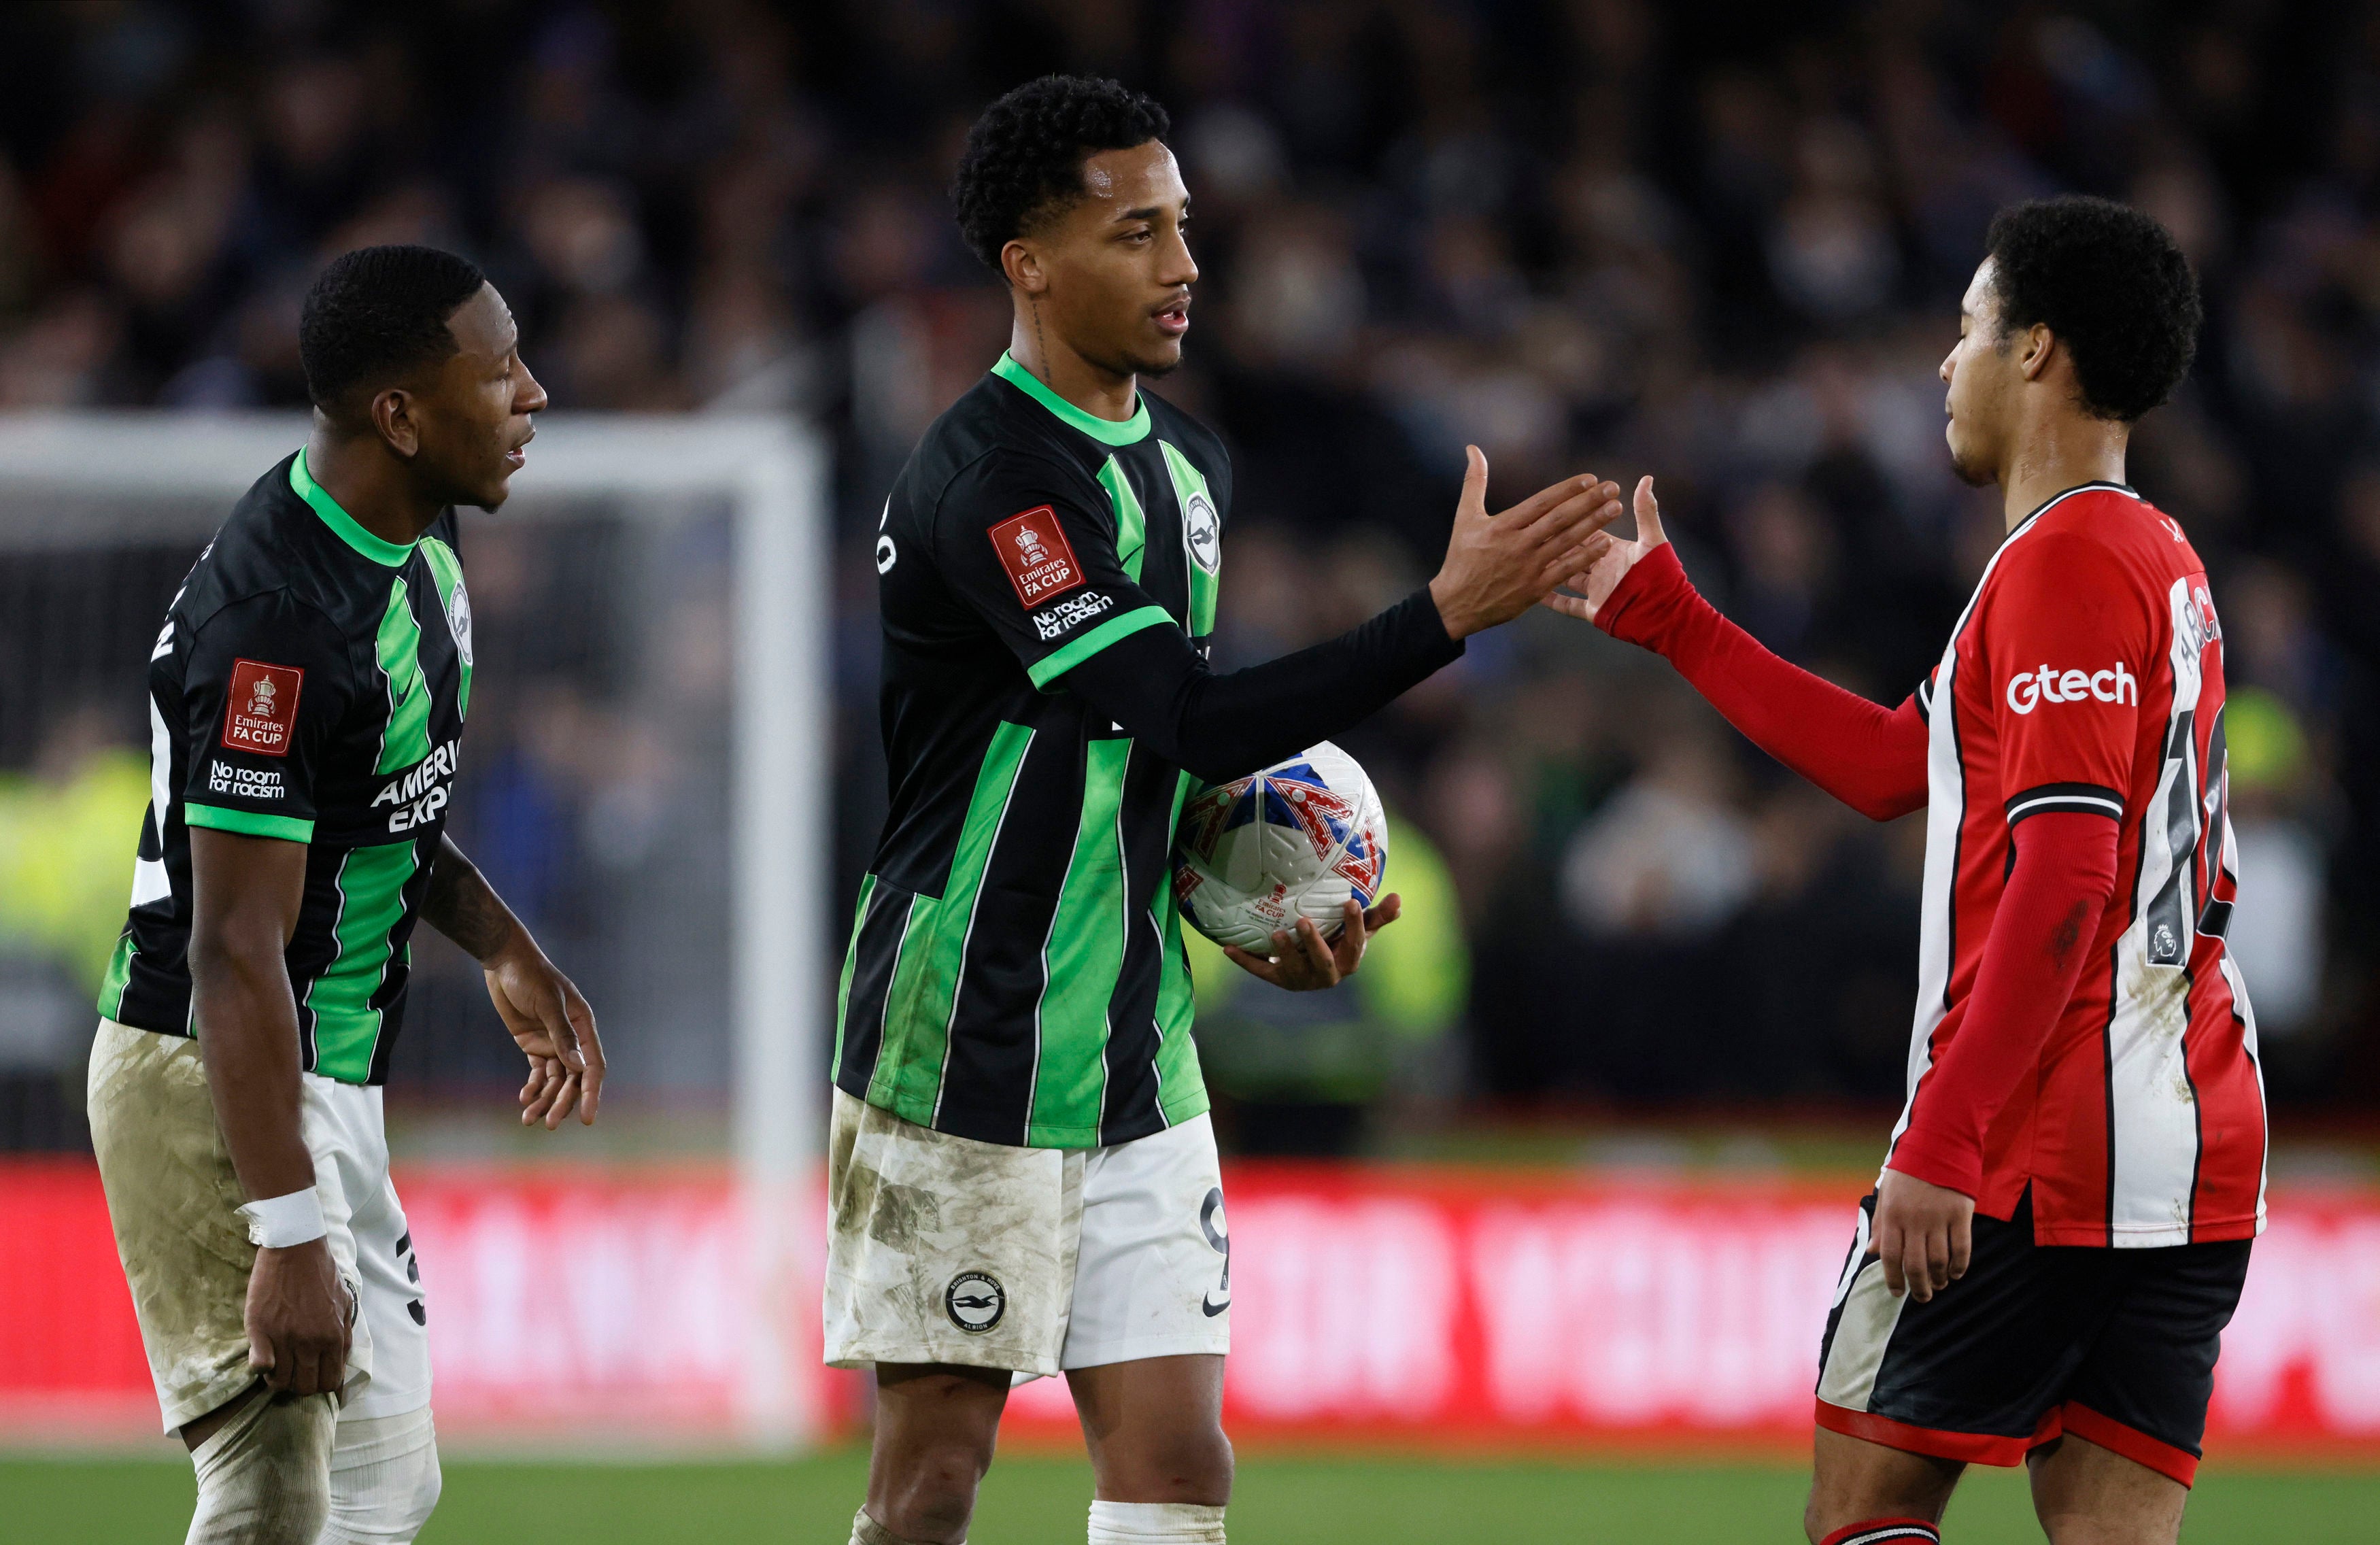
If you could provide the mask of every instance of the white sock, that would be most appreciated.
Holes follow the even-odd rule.
[[[443,1481],[431,1411],[427,1405],[414,1411],[380,1418],[342,1418],[337,1427],[330,1474],[331,1515],[317,1545],[410,1545],[436,1507]]]
[[[1094,1500],[1089,1506],[1088,1545],[1226,1545],[1223,1505],[1126,1502]]]
[[[896,1535],[870,1516],[863,1508],[855,1515],[850,1545],[917,1545],[917,1543]]]
[[[191,1454],[197,1482],[197,1499],[186,1545],[313,1545],[327,1512],[329,1464],[335,1416],[332,1396],[276,1397],[260,1384],[235,1414]]]

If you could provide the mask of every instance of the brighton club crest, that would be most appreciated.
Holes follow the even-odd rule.
[[[1203,492],[1192,492],[1184,505],[1184,541],[1193,560],[1206,574],[1214,575],[1220,572],[1220,519],[1211,503]]]
[[[957,1328],[971,1334],[979,1334],[994,1329],[1005,1313],[1005,1294],[1000,1283],[986,1271],[965,1271],[953,1277],[945,1291],[945,1314]]]

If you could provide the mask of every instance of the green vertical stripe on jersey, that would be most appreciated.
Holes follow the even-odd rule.
[[[871,873],[864,878],[855,913],[850,943],[840,978],[837,998],[835,1039],[830,1068],[839,1068],[841,1064],[850,991],[856,969],[858,946],[868,907],[877,882],[876,876]]]
[[[1035,1082],[1026,1145],[1058,1147],[1081,1144],[1084,1133],[1096,1133],[1102,1103],[1110,1003],[1130,926],[1119,817],[1133,740],[1114,738],[1087,741],[1080,821],[1063,885],[1044,950],[1045,984],[1037,1016]],[[1062,1069],[1073,1077],[1047,1077]]]
[[[950,1028],[961,986],[966,947],[984,876],[995,850],[1019,772],[1035,734],[1031,728],[1002,721],[986,750],[958,839],[948,880],[941,898],[917,897],[890,989],[884,1042],[872,1091],[886,1098],[869,1100],[918,1125],[931,1125],[938,1106]]]
[[[1161,943],[1161,975],[1155,1013],[1161,1040],[1156,1059],[1160,1089],[1160,1105],[1170,1125],[1189,1118],[1208,1109],[1208,1102],[1190,1032],[1195,1016],[1193,986],[1179,908],[1175,902],[1169,876],[1159,886],[1151,906]],[[1180,810],[1198,781],[1189,772],[1179,773],[1167,829],[1177,831]]]
[[[131,934],[128,931],[119,941],[105,971],[98,1000],[100,1011],[104,1017],[120,1021],[123,999],[128,981],[135,947]]]
[[[1191,551],[1189,538],[1191,495],[1203,496],[1211,511],[1215,506],[1205,475],[1172,443],[1160,440],[1159,444],[1174,489],[1189,588],[1190,615],[1184,619],[1184,629],[1192,638],[1203,638],[1214,632],[1219,576],[1201,566]]]
[[[309,990],[305,1004],[314,1015],[315,1073],[358,1085],[368,1081],[383,1015],[369,1002],[384,981],[394,952],[391,934],[403,914],[403,889],[413,877],[418,860],[415,843],[353,848],[344,858],[337,874],[339,908],[335,929],[338,956]]]
[[[1136,584],[1141,578],[1147,541],[1145,511],[1118,459],[1111,455],[1101,468],[1098,479],[1109,495],[1117,524],[1116,548],[1123,568]]]
[[[463,585],[462,569],[456,554],[443,541],[434,537],[424,537],[419,544],[439,594],[442,614],[447,617],[452,631],[456,594]],[[457,716],[467,718],[471,691],[473,667],[472,657],[465,639],[458,635],[455,639],[460,677],[457,694]]]
[[[388,682],[390,711],[376,771],[384,773],[409,767],[429,755],[431,748],[428,727],[431,696],[419,662],[420,631],[411,609],[408,589],[402,576],[394,580],[376,637],[376,659]]]

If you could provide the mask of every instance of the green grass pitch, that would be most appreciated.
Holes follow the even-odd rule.
[[[1229,1529],[1235,1545],[1362,1545],[1504,1539],[1658,1540],[1672,1545],[1798,1541],[1803,1472],[1786,1466],[1417,1459],[1405,1456],[1298,1457],[1257,1454],[1244,1457]],[[686,1541],[700,1545],[842,1545],[864,1484],[865,1454],[842,1450],[798,1462],[634,1465],[520,1463],[466,1457],[447,1463],[445,1496],[420,1545],[603,1545]],[[188,1520],[191,1482],[187,1466],[175,1460],[0,1458],[0,1533],[14,1545],[178,1540]],[[2191,1545],[2372,1541],[2380,1514],[2380,1473],[2243,1471],[2216,1466],[2202,1479],[2182,1535]],[[1059,1545],[1083,1538],[1090,1477],[1081,1459],[1010,1454],[987,1480],[971,1545]],[[2039,1541],[2021,1478],[2010,1472],[1976,1471],[1948,1518],[1952,1545]]]

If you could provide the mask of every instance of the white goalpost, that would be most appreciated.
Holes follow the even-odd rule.
[[[816,1204],[832,978],[830,627],[833,565],[828,504],[828,453],[812,429],[780,417],[545,414],[511,500],[496,517],[465,512],[467,569],[471,532],[517,521],[533,524],[591,509],[631,525],[684,520],[697,507],[716,524],[722,505],[732,554],[726,635],[733,651],[724,772],[728,929],[731,1113],[738,1210],[762,1310],[735,1363],[733,1425],[747,1444],[774,1450],[800,1445],[820,1429],[815,1284],[821,1221]],[[0,415],[0,563],[64,548],[202,541],[251,483],[306,438],[308,419],[290,413],[205,415],[95,411]]]

